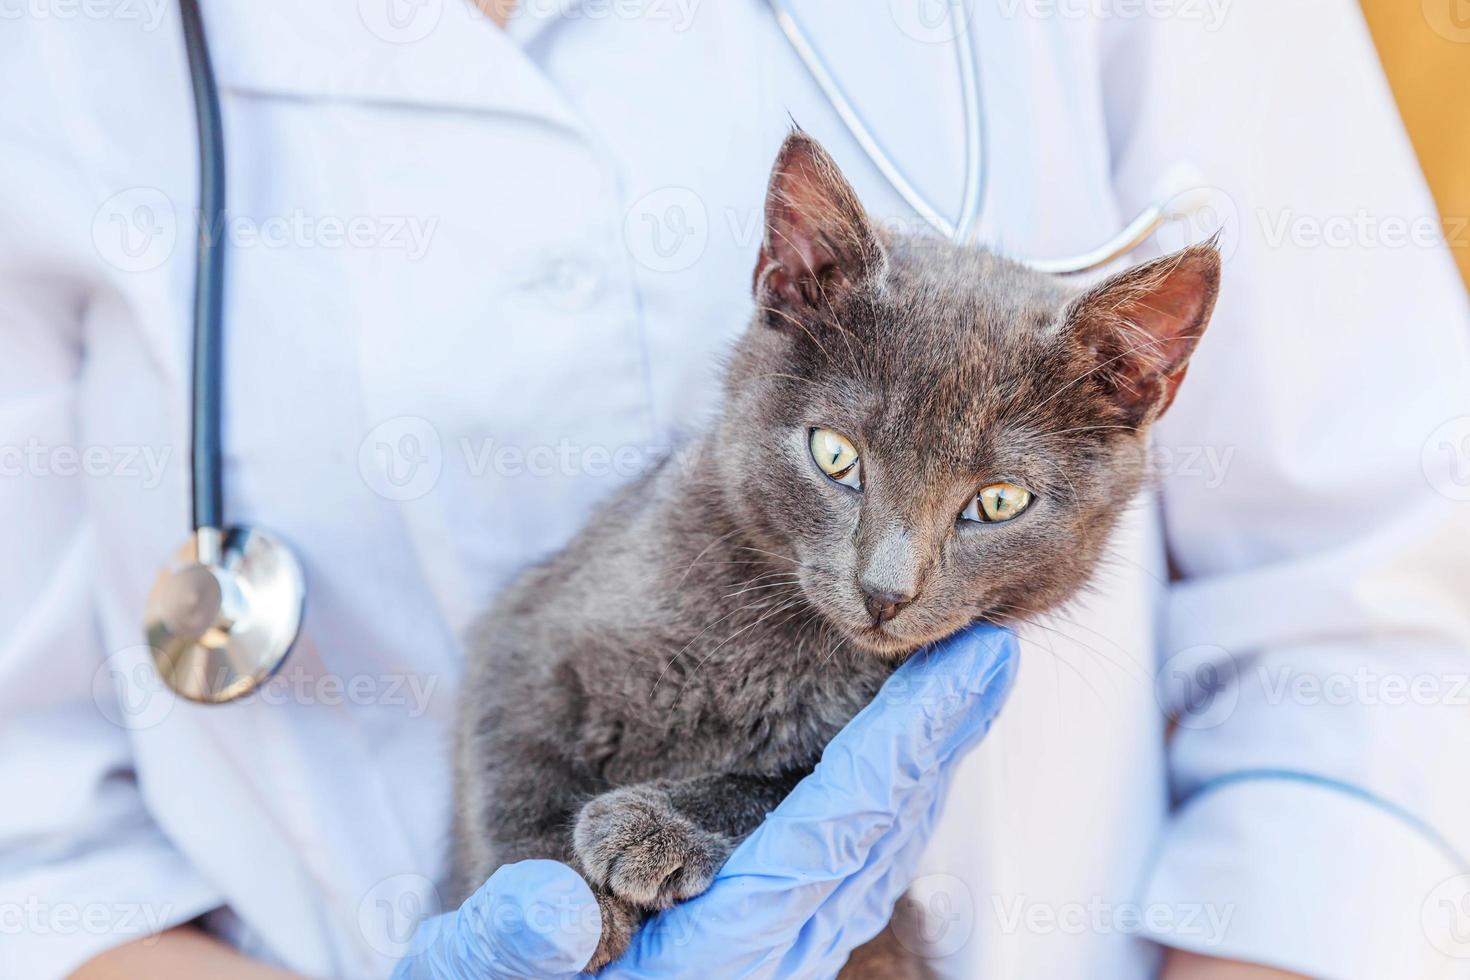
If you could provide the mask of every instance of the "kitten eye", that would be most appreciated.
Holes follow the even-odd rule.
[[[823,473],[836,482],[857,490],[861,489],[861,476],[859,459],[856,448],[846,437],[832,429],[824,428],[815,428],[810,431],[809,443],[811,455]]]
[[[1032,502],[1033,496],[1031,492],[1021,487],[1005,482],[983,486],[961,514],[961,519],[983,523],[997,523],[1012,520],[1026,510]]]

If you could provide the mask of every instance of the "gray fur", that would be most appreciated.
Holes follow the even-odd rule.
[[[1213,305],[1220,265],[1213,246],[1196,247],[1117,277],[1083,294],[986,251],[876,230],[822,148],[799,131],[781,149],[767,199],[767,234],[756,271],[757,317],[734,350],[718,420],[684,452],[612,498],[563,551],[512,584],[473,632],[457,751],[456,880],[463,895],[502,864],[532,857],[566,860],[585,875],[602,903],[605,933],[593,969],[621,953],[643,916],[703,891],[728,853],[815,763],[825,745],[907,655],[980,619],[1013,624],[1055,607],[1079,591],[1097,565],[1115,520],[1144,480],[1146,428],[1168,403]],[[836,484],[815,468],[806,444],[812,426],[834,427],[857,443],[864,468],[861,493]],[[1011,523],[979,525],[955,519],[979,487],[1001,479],[1034,491],[1032,508]],[[853,956],[844,976],[921,977],[925,969],[889,929]],[[877,624],[865,605],[863,586],[914,597],[893,619]]]

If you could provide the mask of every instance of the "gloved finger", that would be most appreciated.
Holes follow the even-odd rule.
[[[918,793],[914,796],[923,798],[900,815],[891,831],[870,852],[868,863],[857,873],[836,884],[784,952],[772,976],[835,976],[854,949],[876,936],[890,921],[895,905],[909,887],[942,804],[942,794]]]
[[[795,949],[805,925],[849,879],[871,879],[887,874],[894,854],[912,836],[915,856],[932,823],[948,762],[980,740],[1003,701],[1015,671],[1016,645],[1011,635],[990,627],[962,635],[929,654],[906,663],[867,709],[860,713],[832,742],[819,765],[729,859],[709,892],[652,920],[642,928],[631,955],[615,964],[619,976],[657,976],[661,965],[677,963],[691,944],[706,945],[739,976],[788,975],[779,962],[789,949],[795,957],[823,960],[838,954],[820,944],[840,944],[861,928],[877,932],[906,883],[900,870],[892,896],[877,896],[877,911],[866,916],[866,924],[849,923],[849,936],[835,939],[812,932],[808,945]]]
[[[959,767],[955,764],[944,766],[933,779],[911,793],[892,829],[875,843],[863,868],[840,883],[824,903],[820,915],[841,921],[858,921],[875,902],[885,901],[891,906],[912,883],[914,874],[947,799]]]
[[[529,860],[501,867],[457,910],[420,924],[407,955],[394,971],[395,980],[430,978],[437,980],[497,980],[530,976],[551,978],[575,976],[591,957],[601,936],[601,917],[595,898],[583,878],[568,866],[551,860]]]
[[[814,771],[769,815],[764,823],[727,861],[720,878],[747,876],[841,880],[864,866],[868,850],[889,828],[908,796],[920,786],[937,779],[946,766],[981,740],[1001,707],[1013,680],[1017,659],[1015,636],[994,626],[969,630],[932,650],[919,652],[899,669],[869,704],[831,741]]]

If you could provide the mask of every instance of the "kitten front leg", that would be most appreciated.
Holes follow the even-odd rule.
[[[578,814],[573,828],[572,848],[578,868],[592,886],[600,907],[603,928],[600,942],[587,968],[594,972],[623,953],[646,915],[704,892],[734,845],[729,837],[703,829],[675,810],[665,789],[646,783],[611,790],[591,799]]]
[[[598,946],[584,969],[595,974],[626,950],[644,918],[646,913],[600,887],[594,886],[593,891],[599,907],[602,929]]]
[[[571,846],[579,869],[593,886],[603,913],[604,936],[589,967],[595,970],[622,953],[645,913],[666,909],[705,891],[731,851],[789,791],[801,774],[772,778],[731,774],[698,777],[682,780],[663,779],[629,785],[600,794],[583,805],[574,822]]]

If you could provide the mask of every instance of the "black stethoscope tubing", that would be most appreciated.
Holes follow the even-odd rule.
[[[222,476],[223,302],[226,259],[224,229],[226,202],[224,130],[217,88],[197,0],[179,0],[198,130],[199,198],[197,264],[193,308],[193,345],[191,417],[192,528],[224,528]]]

